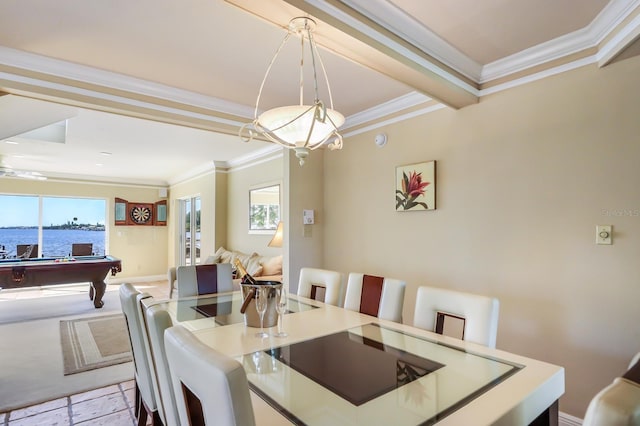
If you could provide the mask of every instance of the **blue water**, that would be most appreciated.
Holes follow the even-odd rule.
[[[44,257],[57,256],[68,256],[71,252],[72,243],[92,243],[94,255],[105,255],[105,231],[71,230],[45,229],[43,232],[43,242],[42,253]],[[16,255],[16,246],[19,244],[38,244],[38,229],[8,228],[6,229],[0,229],[0,250],[3,245],[8,257]]]

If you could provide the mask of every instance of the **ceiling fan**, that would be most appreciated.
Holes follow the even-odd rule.
[[[39,172],[33,171],[16,170],[11,167],[12,166],[5,164],[0,155],[0,177],[20,178],[24,179],[41,180],[46,180],[47,178]]]

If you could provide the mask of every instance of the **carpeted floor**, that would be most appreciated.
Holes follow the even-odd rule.
[[[96,310],[88,295],[88,285],[84,286],[68,287],[66,289],[69,294],[60,293],[54,296],[44,297],[35,297],[2,301],[0,305],[0,324],[6,324],[50,318],[58,318],[76,315],[90,315],[121,312],[120,302],[117,290],[119,285],[110,285],[103,299],[105,303],[104,307]]]
[[[63,358],[60,343],[60,320],[91,316],[103,316],[121,312],[117,286],[110,286],[104,298],[105,306],[101,309],[94,309],[86,293],[70,295],[0,302],[0,412],[22,407],[76,393],[133,379],[134,369],[132,361],[125,363],[66,376],[63,373]]]

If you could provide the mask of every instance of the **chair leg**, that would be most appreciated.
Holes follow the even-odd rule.
[[[135,395],[135,415],[137,422],[137,426],[145,426],[147,421],[147,411],[138,386],[136,382]]]
[[[137,426],[144,426],[147,424],[147,420],[151,418],[151,425],[154,426],[164,426],[164,425],[159,415],[159,410],[153,411],[147,405],[142,398],[142,397],[138,386],[136,382],[135,395],[135,415],[137,422]]]
[[[148,414],[146,410],[142,409],[138,414],[137,419],[137,426],[145,426],[147,422],[147,420]]]

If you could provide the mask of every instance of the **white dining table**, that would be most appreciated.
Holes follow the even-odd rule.
[[[558,400],[564,392],[564,368],[530,358],[441,335],[404,324],[395,323],[294,295],[289,295],[289,312],[283,316],[282,329],[289,334],[285,337],[275,337],[277,327],[266,328],[269,338],[256,337],[257,328],[246,326],[239,311],[242,295],[238,292],[181,299],[164,300],[144,299],[146,307],[157,305],[169,312],[173,321],[188,329],[205,344],[239,361],[244,367],[249,381],[256,420],[259,425],[305,424],[310,425],[501,425],[558,424]]]

